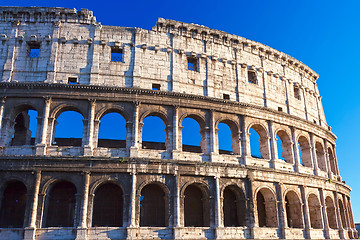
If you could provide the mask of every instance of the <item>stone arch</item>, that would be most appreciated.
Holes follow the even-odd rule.
[[[278,225],[277,210],[275,192],[274,194],[273,190],[267,187],[259,187],[255,192],[255,199],[257,223],[259,227],[277,227]]]
[[[298,194],[294,191],[290,190],[285,193],[285,206],[287,221],[287,226],[290,228],[303,228],[302,204],[300,200],[301,199]]]
[[[231,227],[246,226],[246,215],[247,211],[246,204],[246,199],[244,191],[235,184],[232,184],[225,186],[222,192],[223,208],[222,208],[224,223],[224,227]]]
[[[96,121],[100,121],[102,117],[109,113],[117,113],[121,115],[126,121],[129,121],[130,118],[125,110],[122,106],[112,106],[108,107],[104,107],[99,110],[96,112],[95,119]]]
[[[338,199],[338,203],[340,215],[342,227],[345,229],[348,227],[347,224],[346,217],[345,208],[341,199]]]
[[[3,134],[5,145],[19,146],[26,145],[34,145],[36,139],[31,138],[32,133],[30,129],[31,119],[30,114],[29,116],[29,111],[35,111],[39,117],[40,112],[36,107],[36,105],[29,103],[22,102],[18,102],[10,109],[9,105],[9,111],[8,115],[9,117],[8,121],[4,123],[3,130]],[[39,124],[40,123],[36,123],[35,137],[38,138]]]
[[[293,156],[293,152],[292,147],[293,143],[290,138],[288,133],[284,130],[281,129],[276,132],[276,136],[280,139],[282,147],[282,151],[281,155],[284,160],[288,163],[294,163]],[[279,141],[277,141],[277,144],[279,144]],[[278,155],[280,154],[278,151]]]
[[[52,118],[56,119],[64,112],[69,111],[73,111],[78,113],[82,115],[84,119],[86,117],[86,113],[82,112],[79,107],[74,105],[68,104],[61,104],[57,106],[50,112],[50,118]]]
[[[269,142],[269,137],[268,132],[266,127],[259,123],[254,123],[249,125],[247,133],[248,133],[250,137],[250,129],[252,129],[259,135],[260,149],[259,149],[261,156],[261,158],[266,159],[270,159]],[[250,145],[252,144],[250,139]]]
[[[217,130],[219,129],[219,127],[218,127],[220,123],[226,124],[230,129],[231,133],[231,136],[230,136],[232,140],[231,147],[233,155],[234,154],[239,155],[241,154],[240,149],[240,127],[238,123],[232,120],[228,119],[219,119],[215,124]],[[217,131],[217,135],[218,141],[219,143],[219,138],[218,131]],[[220,154],[221,153],[220,151],[220,147],[219,150]]]
[[[168,127],[169,125],[169,120],[167,115],[166,112],[159,110],[155,111],[147,111],[142,114],[139,119],[140,124],[139,125],[139,137],[141,137],[141,144],[142,148],[150,149],[165,150],[165,149],[169,150],[170,146],[170,142],[169,135],[170,137],[169,131],[172,130]],[[164,142],[152,142],[150,143],[143,141],[143,128],[145,124],[143,121],[148,117],[156,117],[158,118],[163,122],[164,126],[165,137]]]
[[[300,135],[297,140],[298,144],[300,147],[299,155],[302,161],[302,165],[306,167],[312,167],[311,155],[311,151],[310,142],[304,135]]]
[[[138,190],[139,196],[138,198],[140,211],[139,222],[140,227],[165,227],[169,225],[169,190],[165,184],[157,181],[150,182],[146,182],[141,185]]]
[[[336,220],[336,214],[335,207],[333,199],[329,196],[327,196],[325,200],[326,209],[328,222],[331,229],[336,229],[338,228]]]
[[[9,180],[3,185],[1,202],[0,215],[0,228],[22,228],[24,224],[24,220],[26,205],[27,192],[27,188],[22,181],[14,180]]]
[[[96,227],[97,226],[109,226],[107,227],[123,226],[123,213],[124,199],[122,187],[119,183],[112,181],[102,181],[101,184],[97,184],[96,188],[94,190],[93,213],[92,222],[92,226]]]
[[[208,186],[199,182],[194,182],[187,184],[183,187],[183,192],[182,197],[183,195],[184,227],[210,227],[210,205],[209,196],[210,198]]]
[[[206,121],[204,117],[199,114],[189,113],[184,113],[179,119],[179,123],[180,129],[184,129],[182,124],[184,119],[187,118],[194,119],[192,120],[196,121],[199,126],[200,130],[200,149],[194,148],[194,146],[188,146],[183,144],[183,138],[184,140],[183,131],[181,133],[181,139],[178,139],[181,141],[182,145],[182,150],[188,152],[193,152],[206,153],[207,151],[207,142],[206,138],[207,134],[206,129]]]
[[[74,227],[76,198],[75,196],[77,192],[76,187],[73,183],[63,180],[59,180],[54,182],[49,186],[48,193],[46,196],[46,203],[44,219],[43,223],[44,227]]]
[[[326,171],[327,167],[326,168],[325,151],[323,146],[320,142],[316,142],[315,145],[316,155],[319,169],[323,170],[321,171]]]
[[[312,228],[317,229],[322,229],[323,227],[322,216],[321,212],[321,208],[322,208],[317,196],[313,193],[308,196],[308,203],[310,220],[310,224]]]
[[[337,173],[336,168],[337,170],[336,166],[336,162],[335,155],[331,147],[328,147],[328,154],[330,165],[330,169],[332,173],[336,175]]]

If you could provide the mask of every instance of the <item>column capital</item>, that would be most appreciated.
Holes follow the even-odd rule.
[[[3,96],[5,97],[1,97],[0,100],[0,105],[6,104],[5,103],[7,96]]]

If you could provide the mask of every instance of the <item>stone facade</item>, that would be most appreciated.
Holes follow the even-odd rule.
[[[335,136],[326,122],[316,81],[319,76],[303,63],[283,53],[257,42],[206,27],[159,18],[152,30],[124,27],[102,26],[88,9],[2,7],[0,11],[0,132],[0,176],[1,182],[0,239],[277,239],[345,239],[357,237],[350,201],[350,189],[340,177],[335,150]],[[56,139],[54,135],[58,117],[65,111],[76,111],[83,116],[83,139]],[[126,121],[126,138],[122,143],[99,139],[99,127],[102,117],[111,112],[119,113]],[[142,141],[143,120],[149,116],[156,116],[164,121],[166,136],[165,142],[159,145]],[[200,127],[201,139],[200,147],[185,146],[182,141],[182,122],[186,117],[196,120]],[[224,122],[231,130],[232,152],[219,151],[218,126]],[[250,129],[259,135],[261,157],[254,157],[251,152]],[[38,111],[36,138],[31,140],[28,110]],[[282,159],[277,153],[280,138],[282,146]]]

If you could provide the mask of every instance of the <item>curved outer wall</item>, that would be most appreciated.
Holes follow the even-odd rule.
[[[338,168],[335,149],[335,136],[326,122],[316,82],[318,75],[301,62],[283,53],[257,42],[206,27],[159,18],[152,30],[101,25],[89,10],[83,9],[1,7],[0,12],[0,92],[0,171],[2,202],[4,208],[10,183],[21,182],[26,188],[26,200],[22,227],[4,226],[1,219],[4,209],[0,210],[0,239],[116,239],[120,238],[233,239],[249,238],[262,239],[294,238],[299,239],[352,238],[357,236],[351,210],[350,189],[341,179]],[[120,226],[94,226],[96,213],[94,209],[100,190],[108,182],[118,186],[122,194],[122,210]],[[75,188],[71,226],[57,225],[49,220],[51,202],[55,195],[55,189],[65,180]],[[126,138],[121,147],[101,145],[98,137],[101,118],[108,112],[119,112],[126,121]],[[62,146],[54,136],[58,115],[67,110],[77,111],[83,118],[83,139],[67,139],[67,146]],[[162,223],[146,227],[145,205],[140,205],[147,189],[163,192]],[[161,148],[142,141],[143,120],[148,116],[159,116],[165,124],[166,139]],[[182,120],[188,117],[193,118],[200,125],[201,143],[195,150],[182,145]],[[197,194],[201,194],[203,222],[189,224],[187,204]],[[218,123],[225,123],[231,128],[232,152],[219,151],[218,138]],[[26,122],[28,109],[38,112],[36,136],[32,141],[27,123],[19,134],[19,114]],[[261,157],[251,156],[250,128],[259,133]],[[230,204],[236,205],[237,221],[228,216]],[[281,138],[284,160],[278,158],[277,145]]]

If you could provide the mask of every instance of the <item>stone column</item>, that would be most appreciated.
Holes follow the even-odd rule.
[[[328,176],[331,180],[333,175],[331,169],[331,165],[329,157],[328,148],[328,143],[326,139],[324,139],[324,146],[325,158],[327,170]]]
[[[319,172],[317,158],[316,154],[316,150],[314,142],[314,137],[313,133],[308,134],[310,135],[310,146],[312,158],[312,162],[315,176],[316,175],[318,175],[318,170]]]
[[[84,152],[84,156],[91,156],[93,155],[94,141],[94,132],[95,114],[96,100],[94,99],[89,99],[89,108],[88,113],[87,130],[85,140]]]
[[[179,175],[177,167],[176,167],[174,175],[174,192],[175,190],[174,199],[174,226],[173,238],[176,239],[181,239],[181,231],[182,227],[181,220],[181,215],[180,196],[180,175]]]
[[[303,212],[304,226],[306,234],[306,238],[309,239],[311,238],[310,229],[311,229],[309,215],[309,211],[306,197],[305,190],[304,186],[300,186],[301,196],[301,197],[303,204]]]
[[[45,155],[46,153],[46,148],[48,141],[47,142],[48,137],[48,133],[49,121],[50,108],[52,100],[52,99],[48,97],[44,99],[45,106],[44,107],[42,121],[42,129],[41,134],[40,143],[36,145],[36,155]]]
[[[246,130],[245,122],[245,118],[247,117],[244,116],[240,117],[240,121],[241,133],[240,131],[241,136],[241,140],[242,158],[243,164],[247,165],[247,160],[245,160],[249,157],[251,157],[250,139],[250,135]]]
[[[329,229],[329,225],[328,220],[326,208],[325,198],[323,189],[319,189],[320,196],[320,200],[322,209],[322,214],[323,218],[324,228],[325,237],[326,239],[330,239]]]
[[[254,236],[255,221],[254,208],[253,187],[253,173],[249,171],[246,179],[247,181],[246,189],[246,193],[248,201],[246,202],[248,203],[247,210],[248,217],[249,235],[249,239],[254,239],[255,235]]]
[[[223,227],[223,223],[221,214],[221,210],[220,193],[220,185],[219,181],[220,177],[219,176],[215,176],[214,178],[215,182],[215,217],[215,227]]]
[[[84,185],[82,199],[81,207],[80,212],[80,219],[77,231],[77,234],[76,239],[79,240],[83,240],[87,239],[87,231],[86,233],[87,225],[87,220],[88,204],[89,190],[90,174],[89,172],[85,172],[83,173],[84,177]]]
[[[2,131],[2,124],[4,109],[5,101],[6,97],[4,97],[0,99],[0,134]]]
[[[281,235],[280,237],[284,239],[286,238],[286,234],[285,229],[286,225],[285,218],[284,199],[283,198],[283,184],[279,182],[280,183],[276,183],[276,189],[278,208],[279,227],[279,228]]]
[[[41,171],[36,171],[34,188],[33,199],[30,211],[30,223],[28,228],[25,228],[24,236],[24,240],[35,240],[36,230],[36,225],[39,197],[39,192],[41,180]]]
[[[270,157],[272,168],[276,168],[277,151],[276,146],[276,138],[274,134],[273,127],[273,123],[271,121],[267,121],[268,125],[269,137],[270,142],[269,147],[270,153]]]
[[[339,207],[338,200],[338,193],[336,192],[334,192],[334,196],[336,209],[337,223],[338,221],[339,236],[341,239],[345,239],[345,230],[343,226],[344,226],[344,223],[342,221]]]
[[[173,112],[172,137],[172,151],[173,159],[178,159],[179,157],[180,148],[179,147],[179,115],[178,117],[179,106],[174,106],[173,108]]]
[[[128,221],[127,234],[127,239],[137,239],[136,232],[137,227],[136,220],[136,178],[136,174],[137,173],[133,172],[131,174],[131,194],[130,199],[131,199],[130,203],[129,210],[130,221]]]
[[[134,102],[133,122],[132,127],[132,141],[130,149],[130,157],[136,157],[138,156],[139,142],[139,125],[140,127],[139,120],[139,112],[140,102]]]
[[[209,131],[209,138],[208,145],[207,147],[210,154],[210,161],[217,161],[217,157],[219,153],[218,147],[217,134],[218,130],[215,126],[214,117],[214,111],[212,110],[210,110],[210,117],[209,124],[210,122]]]
[[[298,147],[298,142],[296,140],[296,136],[294,127],[291,127],[291,135],[293,144],[292,144],[294,156],[295,171],[298,172],[299,172],[299,166],[301,165],[300,163],[300,159]]]

